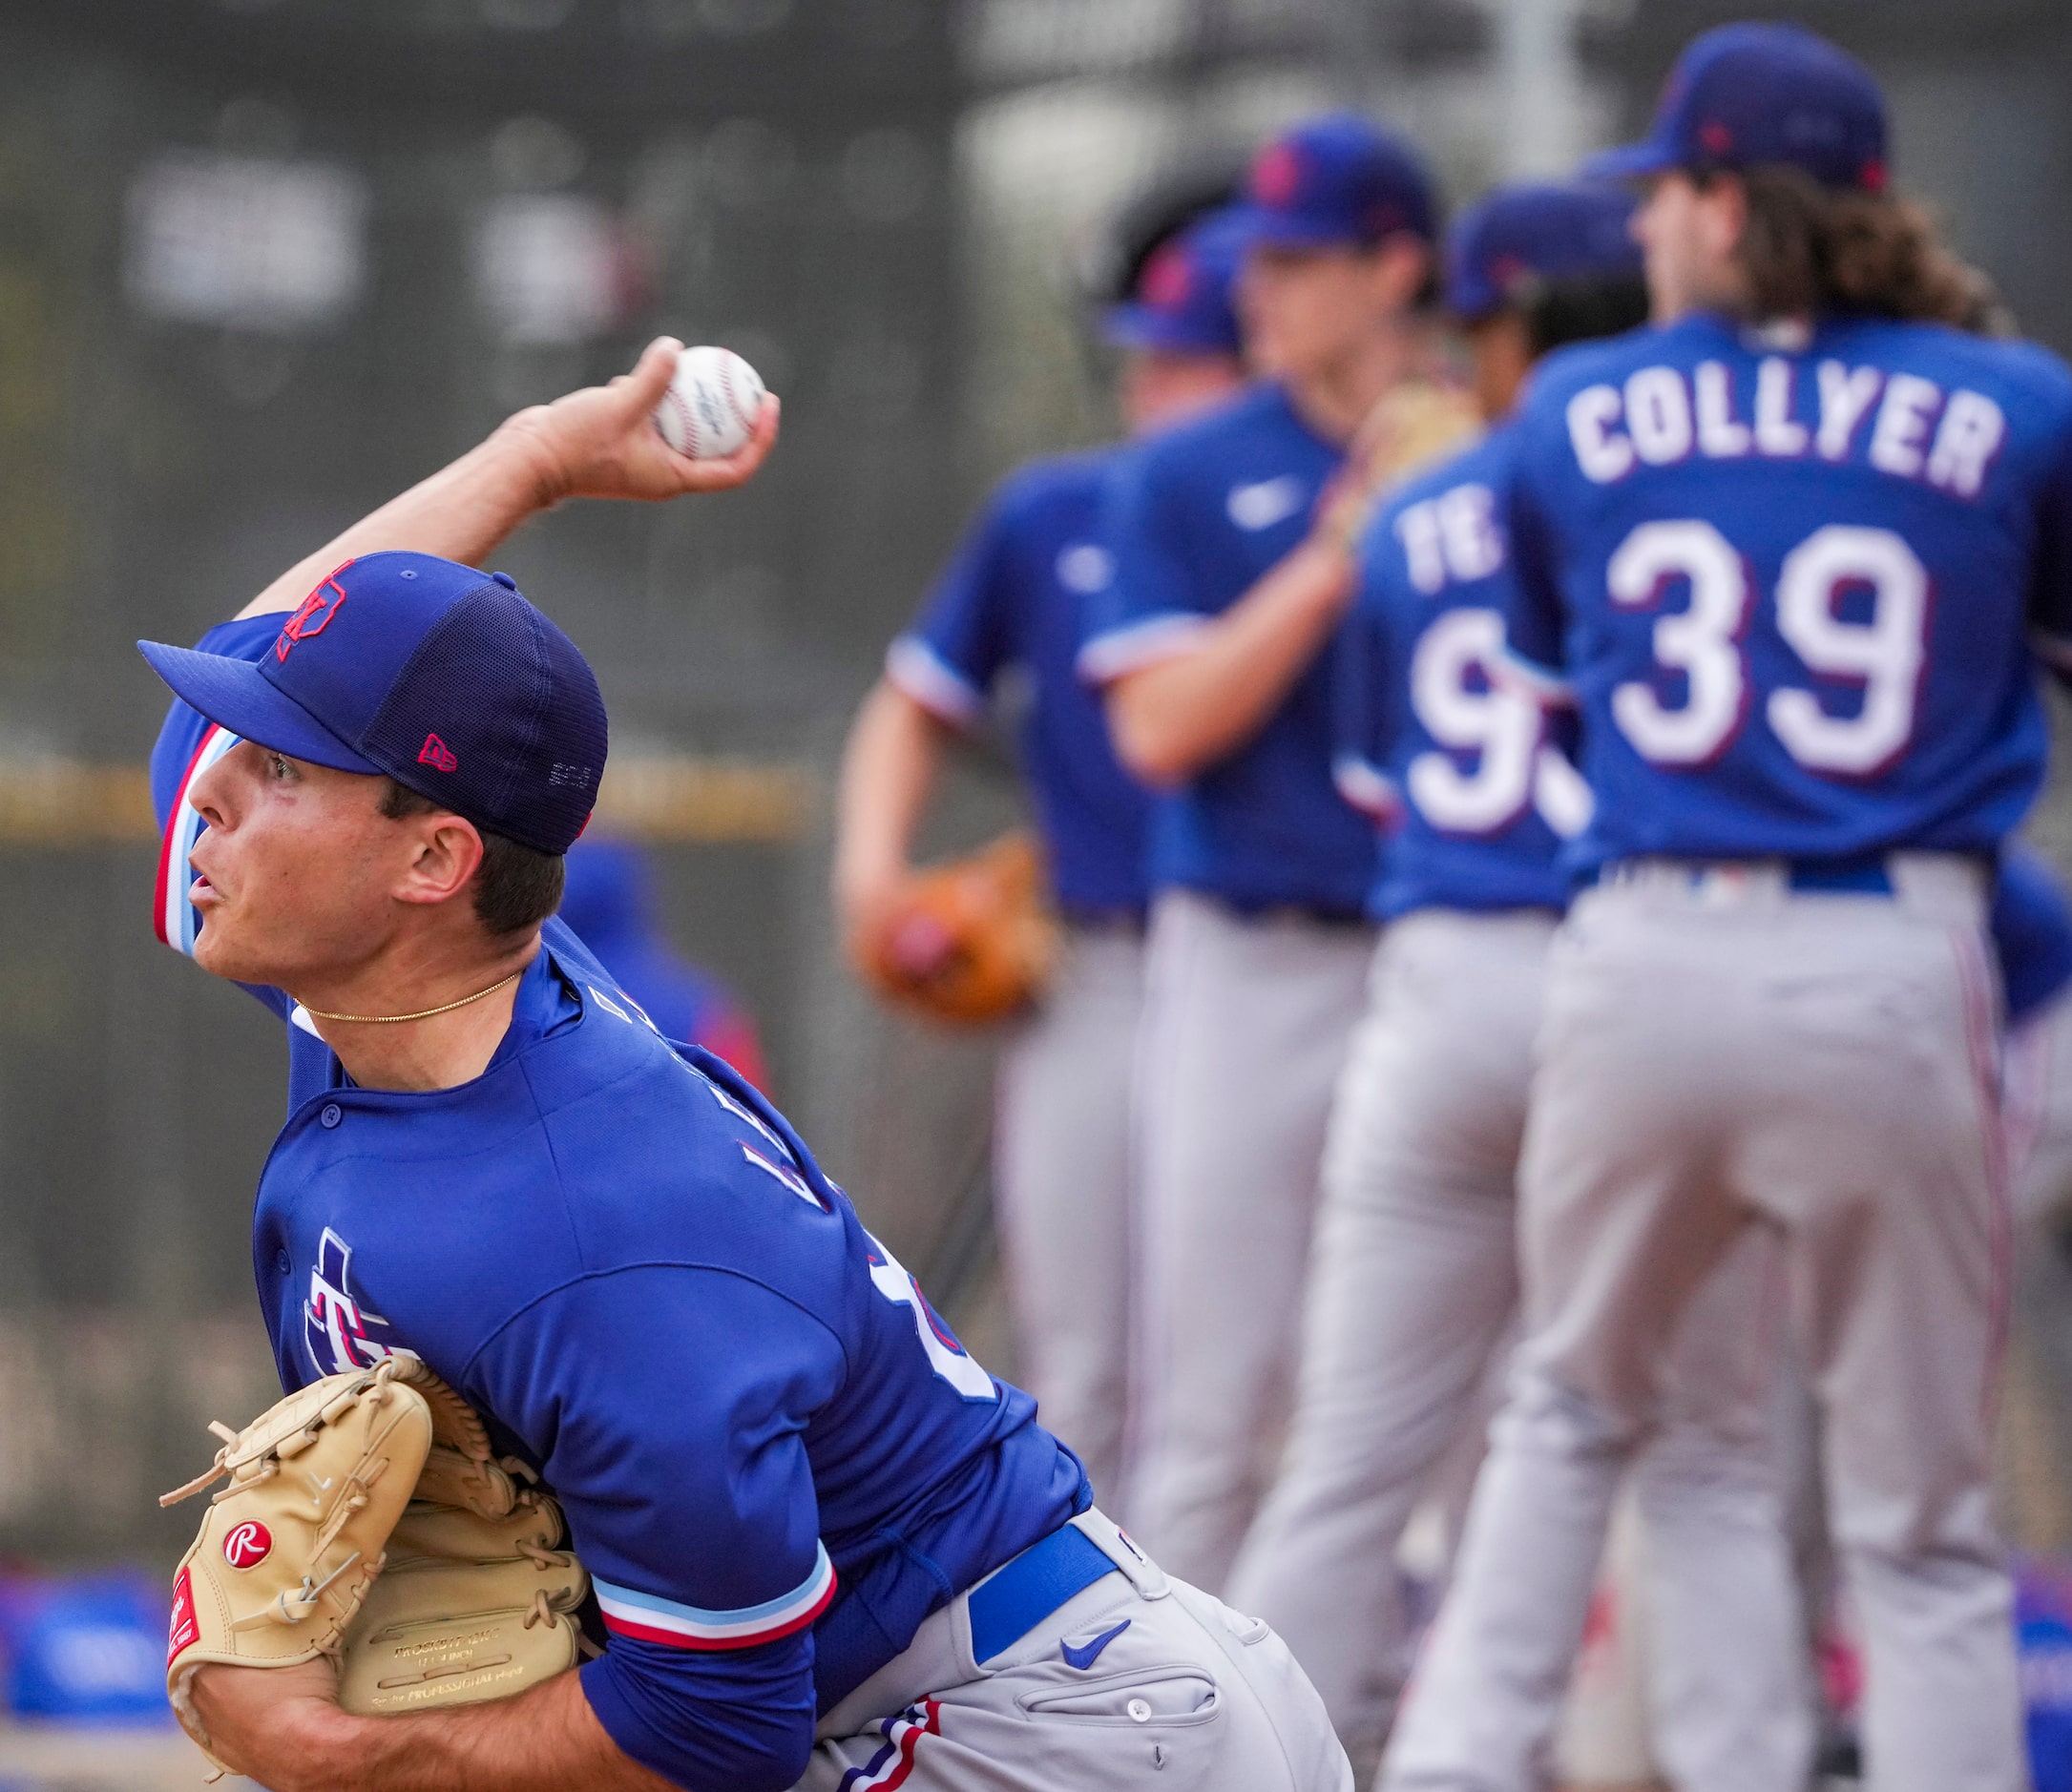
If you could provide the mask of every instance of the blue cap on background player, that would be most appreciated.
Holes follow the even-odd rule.
[[[1101,319],[1103,339],[1116,347],[1182,354],[1236,355],[1242,347],[1239,327],[1232,302],[1232,290],[1245,240],[1244,221],[1227,209],[1205,216],[1173,237],[1147,257],[1129,300],[1109,308]]]
[[[137,643],[157,675],[194,710],[236,735],[289,757],[357,774],[384,774],[478,825],[547,853],[563,853],[580,833],[593,806],[607,750],[607,715],[593,673],[575,644],[519,594],[510,579],[425,554],[383,552],[346,562],[283,618],[280,636],[257,663],[153,642]]]
[[[1669,74],[1647,139],[1594,156],[1582,170],[1591,178],[1630,179],[1680,170],[1729,170],[1769,164],[1794,165],[1827,186],[1880,191],[1886,183],[1886,127],[1882,95],[1871,74],[1848,53],[1804,28],[1780,24],[1741,23],[1717,28],[1692,40]]]
[[[1237,209],[1253,245],[1290,248],[1371,247],[1392,236],[1407,233],[1430,241],[1436,236],[1438,210],[1434,184],[1420,156],[1406,139],[1353,113],[1337,113],[1305,120],[1268,142],[1252,162],[1244,201]]]
[[[1446,254],[1445,298],[1449,309],[1466,321],[1479,320],[1524,297],[1535,283],[1592,276],[1642,275],[1643,254],[1627,230],[1635,200],[1617,186],[1522,184],[1496,189],[1461,217],[1449,233]]]

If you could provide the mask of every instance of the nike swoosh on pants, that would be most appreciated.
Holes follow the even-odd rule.
[[[1075,1669],[1082,1671],[1090,1669],[1102,1651],[1119,1636],[1129,1627],[1132,1620],[1125,1619],[1078,1649],[1069,1643],[1060,1643],[1061,1654],[1067,1664]]]

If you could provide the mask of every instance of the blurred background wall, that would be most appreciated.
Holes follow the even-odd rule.
[[[1800,17],[1859,51],[1890,84],[1901,178],[1936,200],[2035,335],[2072,349],[2072,11],[2055,0],[1836,0],[1787,9],[1603,0],[12,0],[0,12],[0,1551],[51,1562],[171,1556],[192,1524],[150,1500],[205,1457],[201,1423],[262,1405],[271,1377],[250,1288],[245,1218],[284,1093],[278,1029],[254,1004],[172,960],[149,933],[155,850],[142,771],[162,704],[132,641],[192,638],[350,518],[475,441],[513,408],[619,370],[658,330],[739,348],[786,399],[784,447],[752,490],[660,511],[576,507],[532,528],[501,561],[593,654],[615,717],[604,825],[652,844],[674,937],[731,982],[761,1021],[778,1094],[872,1220],[1003,1368],[983,1217],[989,1051],[889,1022],[865,1005],[833,959],[824,899],[830,774],[850,709],[973,504],[1010,464],[1108,429],[1099,373],[1077,334],[1071,275],[1109,208],[1177,156],[1241,151],[1288,116],[1328,102],[1369,107],[1418,135],[1456,200],[1507,175],[1554,173],[1643,119],[1674,50],[1694,28],[1750,10]],[[1015,813],[1006,761],[982,750],[959,772],[931,845],[969,845]],[[2072,825],[2052,807],[2038,830],[2072,865]]]

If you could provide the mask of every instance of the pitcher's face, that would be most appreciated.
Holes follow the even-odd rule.
[[[193,806],[208,823],[188,859],[195,880],[190,897],[202,920],[194,957],[210,973],[239,981],[285,988],[324,982],[370,957],[389,936],[397,921],[395,893],[419,851],[418,830],[381,813],[387,780],[323,767],[244,740],[196,780],[189,797]]]

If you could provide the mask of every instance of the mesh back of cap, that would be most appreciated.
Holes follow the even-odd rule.
[[[604,708],[589,667],[568,639],[524,598],[500,583],[489,582],[456,602],[426,636],[394,682],[359,745],[364,753],[400,782],[481,825],[546,852],[565,852],[590,815],[605,761],[607,735]]]

